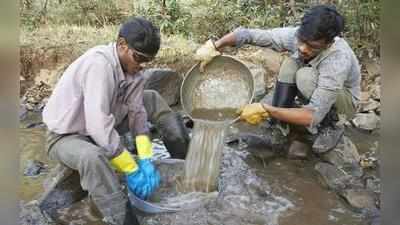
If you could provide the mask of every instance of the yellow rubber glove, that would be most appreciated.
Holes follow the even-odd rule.
[[[214,42],[210,39],[203,45],[199,48],[197,50],[194,57],[197,60],[201,62],[200,65],[200,72],[204,72],[204,69],[207,64],[215,57],[222,54],[216,49]]]
[[[152,157],[153,156],[152,145],[152,144],[149,137],[146,135],[140,135],[136,136],[136,146],[138,154],[139,159],[148,159]]]
[[[129,174],[134,172],[138,170],[138,166],[137,164],[131,155],[127,150],[123,150],[119,155],[115,157],[110,161],[112,166],[119,172],[121,172],[125,174]]]
[[[124,150],[121,154],[111,160],[111,165],[116,168],[116,170],[125,174],[126,183],[130,191],[131,191],[137,196],[142,199],[146,199],[155,189],[159,184],[159,177],[150,177],[142,170],[141,166],[137,165],[133,158],[127,150]]]
[[[246,105],[239,110],[240,115],[240,119],[245,121],[250,124],[256,125],[269,116],[268,112],[265,110],[261,103],[254,103]]]

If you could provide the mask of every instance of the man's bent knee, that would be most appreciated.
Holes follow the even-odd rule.
[[[296,71],[297,71],[299,67],[296,61],[290,57],[287,57],[283,62],[280,69],[278,76],[278,80],[279,82],[290,83],[295,83],[295,81]]]
[[[84,169],[96,169],[104,167],[109,167],[109,165],[108,160],[104,154],[100,152],[101,150],[100,148],[96,149],[97,148],[94,148],[90,149],[84,149],[80,158],[79,162],[80,166],[79,170]]]
[[[296,72],[296,85],[301,94],[306,98],[309,99],[316,88],[317,86],[317,78],[316,71],[312,70],[314,69],[310,67],[303,67]]]

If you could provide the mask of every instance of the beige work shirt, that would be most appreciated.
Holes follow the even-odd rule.
[[[143,99],[144,79],[141,72],[137,73],[133,75],[124,73],[117,54],[116,43],[111,43],[107,45],[97,46],[89,50],[73,62],[66,70],[53,91],[43,111],[43,121],[47,126],[50,131],[59,134],[65,134],[76,133],[89,136],[93,139],[96,144],[103,148],[107,157],[111,158],[119,154],[122,149],[120,145],[120,138],[115,128],[128,115],[130,130],[136,134],[143,134],[148,133],[148,128],[146,124],[147,116],[143,103]]]

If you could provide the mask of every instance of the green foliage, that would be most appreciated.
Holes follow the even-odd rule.
[[[380,41],[379,37],[380,27],[380,17],[381,9],[379,0],[349,0],[345,1],[337,1],[338,8],[345,18],[346,21],[345,36],[350,42],[352,46],[361,58],[368,57],[379,56],[380,48]]]
[[[65,24],[101,26],[110,25],[118,25],[129,15],[140,15],[152,21],[159,27],[163,34],[177,34],[194,40],[198,42],[203,42],[210,38],[217,38],[240,26],[256,28],[269,28],[287,26],[299,24],[305,10],[318,3],[326,2],[335,4],[346,20],[345,36],[360,57],[367,56],[371,57],[379,55],[380,0],[298,0],[294,1],[288,0],[138,0],[134,1],[126,0],[41,0],[20,0],[21,24],[29,29],[35,29],[44,24]]]
[[[39,3],[41,2],[37,2],[30,0],[20,0],[20,12],[21,24],[25,27],[30,30],[37,28],[40,23],[40,22],[43,17],[45,10],[44,12],[44,7]]]
[[[177,0],[164,0],[165,5],[160,1],[150,1],[144,6],[140,5],[134,9],[134,14],[142,16],[150,20],[160,27],[161,32],[168,34],[182,34],[187,37],[192,29],[191,26],[192,21],[190,12],[181,7]]]
[[[113,0],[60,0],[56,1],[48,0],[40,0],[36,1],[28,0],[22,0],[22,6],[20,9],[20,13],[22,17],[22,24],[29,27],[36,28],[43,24],[68,24],[101,26],[118,23],[125,18],[123,14],[122,14],[120,9],[116,6],[116,2]]]
[[[200,0],[195,2],[191,5],[193,17],[193,29],[192,31],[197,41],[203,41],[211,37],[220,37],[226,33],[240,26],[247,27],[256,27],[263,28],[280,26],[282,21],[277,5],[270,4],[265,1],[242,1],[218,0],[214,1],[208,0]]]
[[[76,24],[88,24],[98,26],[103,26],[109,24],[119,23],[123,18],[123,16],[113,0],[70,0],[68,1],[64,1],[53,11],[49,15],[49,19],[57,23]]]

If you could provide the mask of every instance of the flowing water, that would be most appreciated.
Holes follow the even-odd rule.
[[[231,121],[238,117],[237,109],[235,108],[224,108],[212,109],[198,108],[200,109],[196,109],[191,112],[191,116],[194,118],[202,120],[215,121]]]
[[[196,120],[194,125],[191,142],[190,143],[188,154],[185,161],[185,167],[184,186],[187,191],[193,191],[208,192],[216,190],[217,186],[216,182],[218,177],[225,133],[227,125],[224,123],[211,123],[206,121]]]
[[[143,224],[154,225],[189,225],[235,225],[250,224],[281,225],[301,224],[314,225],[360,225],[364,223],[360,215],[351,211],[340,200],[335,193],[325,189],[317,181],[313,168],[314,162],[308,161],[296,161],[279,158],[266,163],[255,157],[246,150],[235,146],[229,147],[225,145],[220,150],[224,153],[220,156],[220,168],[218,180],[218,194],[204,195],[190,193],[161,200],[170,205],[177,202],[184,206],[184,203],[193,204],[193,199],[203,198],[203,204],[196,203],[196,207],[189,207],[185,211],[141,217]],[[27,160],[36,159],[47,163],[50,168],[54,166],[54,162],[48,160],[44,150],[44,128],[20,128],[21,164],[20,168],[21,174],[20,199],[25,203],[37,198],[43,191],[42,184],[45,174],[34,177],[26,177],[22,175]],[[351,134],[360,152],[366,152],[370,148],[374,147],[379,136],[363,133],[359,134],[356,130],[352,130]],[[88,214],[88,204],[72,206],[70,210],[65,210],[65,217],[72,221],[72,217],[83,218]],[[183,166],[173,170],[169,171],[167,177],[175,175],[184,175]],[[95,225],[99,223],[92,221],[79,221],[83,224]],[[165,185],[165,192],[170,192],[171,188]],[[44,225],[48,223],[36,223],[36,225]],[[369,139],[366,145],[365,139]],[[31,210],[30,214],[35,214]]]

